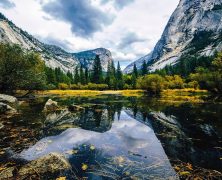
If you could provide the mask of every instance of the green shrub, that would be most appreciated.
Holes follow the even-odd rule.
[[[133,89],[131,85],[125,84],[123,88],[123,89],[128,90],[129,90]]]
[[[182,76],[176,75],[172,76],[166,76],[165,78],[166,82],[165,83],[166,87],[170,89],[180,89],[184,88],[184,80],[180,77]]]
[[[57,87],[53,84],[48,84],[47,87],[48,90],[55,90]]]
[[[68,85],[64,83],[59,83],[58,86],[59,89],[62,90],[66,90],[70,88],[69,85]]]
[[[97,84],[89,83],[88,85],[88,89],[91,90],[105,90],[109,89],[108,85],[106,84]]]
[[[70,89],[75,90],[79,90],[81,85],[82,84],[71,84],[70,87]]]
[[[189,82],[184,86],[187,88],[199,89],[199,85],[198,81],[194,81],[196,80]]]
[[[100,84],[88,83],[87,85],[75,84],[70,85],[70,89],[75,90],[102,90],[100,91],[104,90],[108,90],[109,88],[107,84]]]
[[[46,87],[46,76],[44,71],[45,65],[39,54],[37,54],[31,51],[29,52],[23,50],[20,46],[16,45],[4,44],[0,44],[0,90],[3,91],[23,90],[36,90],[45,89]]]
[[[190,75],[190,79],[193,81],[197,81],[198,82],[201,89],[205,89],[210,91],[214,93],[222,93],[222,73],[221,73],[217,71],[213,72],[207,70],[201,69],[197,69],[199,70],[195,73]]]
[[[159,75],[155,74],[150,74],[152,75],[147,75],[138,79],[137,82],[137,87],[141,89],[146,90],[148,93],[153,94],[160,94],[164,89],[164,78]]]

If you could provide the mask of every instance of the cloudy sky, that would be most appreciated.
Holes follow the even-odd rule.
[[[15,24],[39,39],[46,43],[58,45],[68,51],[75,52],[103,47],[109,49],[112,53],[115,61],[119,61],[123,67],[143,56],[150,52],[160,37],[169,18],[179,2],[179,0],[0,0],[0,10],[8,19],[12,20]]]

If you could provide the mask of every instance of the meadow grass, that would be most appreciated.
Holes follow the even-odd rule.
[[[67,96],[92,96],[107,95],[115,95],[132,96],[140,96],[144,95],[144,91],[142,90],[120,90],[116,91],[112,90],[101,91],[93,90],[49,90],[47,91],[37,91],[36,94],[39,95],[50,95]]]
[[[204,102],[203,97],[205,97],[209,95],[209,92],[206,90],[192,89],[188,88],[186,89],[176,89],[172,90],[168,89],[169,90],[164,90],[161,94],[161,101],[172,102],[185,102],[198,103],[202,103]]]
[[[44,96],[66,96],[66,97],[70,96],[94,97],[104,95],[119,95],[127,97],[133,96],[134,97],[140,97],[146,95],[146,92],[142,90],[107,90],[103,91],[93,90],[49,90],[45,91],[38,91],[34,94]],[[174,103],[178,102],[179,103],[183,102],[200,103],[204,102],[203,97],[207,96],[209,95],[208,91],[204,90],[188,89],[176,89],[172,90],[168,89],[169,90],[164,90],[159,98],[159,101],[170,103]]]

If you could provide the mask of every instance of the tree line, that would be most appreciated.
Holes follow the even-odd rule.
[[[131,89],[136,88],[136,85],[137,72],[135,72],[136,75],[123,75],[119,61],[116,68],[113,61],[108,62],[107,72],[104,72],[101,63],[101,61],[98,55],[95,57],[92,69],[90,70],[82,65],[81,64],[74,69],[73,72],[69,72],[65,73],[62,69],[58,68],[53,69],[46,66],[40,55],[32,51],[28,51],[23,49],[18,45],[12,44],[0,44],[0,91],[28,90],[60,89],[92,89],[103,90],[110,89],[114,90],[123,89]]]
[[[51,69],[53,68],[46,67],[46,71],[47,82],[51,88],[70,89],[92,89],[93,87],[96,89],[108,89],[112,89],[114,90],[119,89],[123,89],[124,85],[123,74],[121,70],[120,64],[118,61],[117,68],[115,66],[113,61],[109,61],[108,63],[107,72],[104,72],[101,63],[101,61],[98,55],[96,55],[93,65],[92,69],[90,71],[86,66],[85,68],[80,63],[80,66],[76,66],[74,70],[74,73],[69,72],[65,73],[59,68]]]
[[[66,73],[59,68],[52,69],[46,66],[45,65],[39,54],[32,51],[26,51],[17,45],[4,44],[0,44],[0,91],[27,90],[61,89],[80,89],[103,90],[142,89],[146,90],[152,94],[158,94],[165,89],[181,89],[185,88],[206,89],[214,93],[222,93],[222,53],[218,53],[211,57],[186,56],[182,56],[180,62],[173,66],[167,66],[163,69],[150,73],[148,70],[148,65],[145,60],[140,69],[140,71],[134,63],[132,74],[122,74],[120,63],[118,62],[116,68],[113,61],[109,61],[107,69],[105,73],[102,67],[100,58],[98,55],[95,57],[92,69],[89,69],[80,64],[71,72]]]
[[[108,89],[113,90],[132,89],[136,89],[137,81],[138,77],[146,75],[148,73],[147,66],[146,62],[143,63],[141,71],[138,70],[135,64],[134,65],[132,74],[124,75],[119,62],[117,63],[117,67],[115,67],[114,61],[108,61],[107,72],[104,72],[102,67],[101,62],[99,55],[96,55],[93,65],[92,69],[90,70],[86,67],[84,68],[80,63],[80,66],[76,66],[73,73],[69,72],[65,73],[59,68],[51,69],[53,68],[46,67],[46,74],[48,87],[52,89],[57,89],[55,88],[64,89],[93,89],[104,90]]]

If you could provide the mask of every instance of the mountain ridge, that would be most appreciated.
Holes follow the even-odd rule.
[[[152,52],[127,66],[124,71],[126,73],[131,73],[134,63],[138,66],[139,70],[141,66],[141,60],[145,60],[149,66],[149,71],[153,71],[164,68],[167,65],[173,65],[177,64],[181,56],[192,51],[193,52],[197,53],[201,56],[209,56],[222,49],[222,40],[221,36],[222,28],[222,0],[198,0],[194,1],[184,0],[180,0],[179,4],[171,16],[168,22],[160,39],[155,46]],[[201,45],[202,47],[201,48],[195,45]],[[201,44],[200,41],[204,42]]]
[[[100,48],[74,53],[67,52],[63,49],[62,48],[55,45],[49,45],[42,42],[25,31],[18,27],[11,21],[9,20],[0,12],[0,42],[5,43],[12,43],[20,45],[22,47],[27,50],[33,50],[41,54],[41,55],[47,66],[53,68],[53,69],[57,67],[61,68],[64,72],[69,72],[67,71],[73,72],[76,66],[84,65],[82,67],[87,68],[91,69],[93,64],[93,61],[96,55],[99,55],[100,57],[103,70],[105,71],[107,68],[109,61],[113,61],[112,55],[110,51],[104,48]],[[86,56],[88,55],[84,53],[86,52],[90,52],[91,56]],[[88,62],[83,62],[82,59],[83,59]],[[81,60],[79,57],[80,53],[81,55]]]

